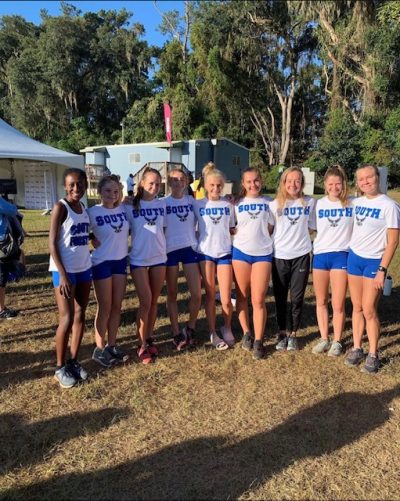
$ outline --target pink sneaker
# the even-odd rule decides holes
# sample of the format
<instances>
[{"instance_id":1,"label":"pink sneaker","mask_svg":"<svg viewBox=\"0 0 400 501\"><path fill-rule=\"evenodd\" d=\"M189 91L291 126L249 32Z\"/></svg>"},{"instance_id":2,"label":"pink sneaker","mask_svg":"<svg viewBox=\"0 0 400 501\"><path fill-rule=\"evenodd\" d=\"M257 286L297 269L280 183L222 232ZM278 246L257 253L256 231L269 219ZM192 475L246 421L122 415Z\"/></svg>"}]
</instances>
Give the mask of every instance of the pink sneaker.
<instances>
[{"instance_id":1,"label":"pink sneaker","mask_svg":"<svg viewBox=\"0 0 400 501\"><path fill-rule=\"evenodd\" d=\"M141 346L140 346L137 351L138 357L140 362L144 364L148 364L154 362L154 358L153 357L146 346L146 348L144 348Z\"/></svg>"}]
</instances>

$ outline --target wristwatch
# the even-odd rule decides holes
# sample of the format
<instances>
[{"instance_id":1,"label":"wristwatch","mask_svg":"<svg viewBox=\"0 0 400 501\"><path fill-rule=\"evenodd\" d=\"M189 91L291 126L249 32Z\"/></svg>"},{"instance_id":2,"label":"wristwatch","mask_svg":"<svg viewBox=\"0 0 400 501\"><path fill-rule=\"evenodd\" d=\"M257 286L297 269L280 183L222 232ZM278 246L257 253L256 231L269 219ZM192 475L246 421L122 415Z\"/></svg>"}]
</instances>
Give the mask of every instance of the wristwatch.
<instances>
[{"instance_id":1,"label":"wristwatch","mask_svg":"<svg viewBox=\"0 0 400 501\"><path fill-rule=\"evenodd\" d=\"M387 268L381 265L378 267L378 271L384 272L385 276L387 273Z\"/></svg>"}]
</instances>

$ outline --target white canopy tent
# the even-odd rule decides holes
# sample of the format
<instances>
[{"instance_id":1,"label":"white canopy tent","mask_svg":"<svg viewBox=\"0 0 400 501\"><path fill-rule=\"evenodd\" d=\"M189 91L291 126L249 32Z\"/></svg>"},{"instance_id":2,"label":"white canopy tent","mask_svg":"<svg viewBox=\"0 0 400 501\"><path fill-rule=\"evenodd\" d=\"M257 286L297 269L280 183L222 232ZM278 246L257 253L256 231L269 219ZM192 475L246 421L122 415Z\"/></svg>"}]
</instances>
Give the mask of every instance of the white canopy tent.
<instances>
[{"instance_id":1,"label":"white canopy tent","mask_svg":"<svg viewBox=\"0 0 400 501\"><path fill-rule=\"evenodd\" d=\"M0 118L0 178L16 179L17 185L17 195L13 198L16 204L25 208L48 209L60 198L64 195L62 174L66 167L74 167L84 170L84 157L80 155L75 155L41 143L30 138L14 128Z\"/></svg>"}]
</instances>

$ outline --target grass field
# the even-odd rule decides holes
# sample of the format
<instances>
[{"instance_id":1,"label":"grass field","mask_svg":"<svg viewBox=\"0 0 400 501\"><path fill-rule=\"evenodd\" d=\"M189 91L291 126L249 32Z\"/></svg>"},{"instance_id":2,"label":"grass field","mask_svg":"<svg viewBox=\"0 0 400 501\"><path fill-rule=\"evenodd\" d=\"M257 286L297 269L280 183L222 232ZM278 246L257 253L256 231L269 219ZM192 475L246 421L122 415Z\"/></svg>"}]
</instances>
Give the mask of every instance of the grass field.
<instances>
[{"instance_id":1,"label":"grass field","mask_svg":"<svg viewBox=\"0 0 400 501\"><path fill-rule=\"evenodd\" d=\"M390 270L394 280L392 297L382 297L380 309L382 323L381 354L383 366L379 374L370 376L344 366L342 357L337 360L311 354L311 349L318 337L311 280L307 289L300 340L301 350L296 353L276 353L272 337L276 330L272 295L268 294L267 358L257 363L238 345L226 352L217 352L208 346L206 318L202 309L198 325L200 344L194 352L180 353L173 351L165 303L165 290L160 299L156 336L160 354L157 364L141 367L134 356L136 341L133 324L137 300L130 280L123 310L120 342L133 358L127 365L104 371L91 360L95 303L92 295L87 316L87 329L81 351L81 360L91 374L90 382L70 390L61 390L54 380L54 335L57 324L57 313L48 271L47 235L49 218L27 210L24 221L30 236L24 245L29 275L22 281L9 287L7 293L8 305L22 310L18 319L0 322L0 499L208 499L400 499L400 254L398 250ZM350 300L348 303L344 345L348 350L351 345ZM186 290L182 281L179 302L182 322L186 317ZM239 324L234 317L234 331L240 340Z\"/></svg>"}]
</instances>

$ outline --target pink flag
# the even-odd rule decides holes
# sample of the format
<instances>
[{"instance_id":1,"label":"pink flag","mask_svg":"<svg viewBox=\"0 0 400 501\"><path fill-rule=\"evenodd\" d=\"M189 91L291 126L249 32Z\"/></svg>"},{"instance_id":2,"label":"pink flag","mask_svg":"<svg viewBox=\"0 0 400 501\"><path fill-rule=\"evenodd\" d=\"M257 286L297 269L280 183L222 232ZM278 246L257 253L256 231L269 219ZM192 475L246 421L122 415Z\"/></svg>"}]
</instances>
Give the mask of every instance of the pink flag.
<instances>
[{"instance_id":1,"label":"pink flag","mask_svg":"<svg viewBox=\"0 0 400 501\"><path fill-rule=\"evenodd\" d=\"M171 108L169 104L168 103L164 103L164 118L165 122L166 138L168 143L172 143L172 125Z\"/></svg>"}]
</instances>

